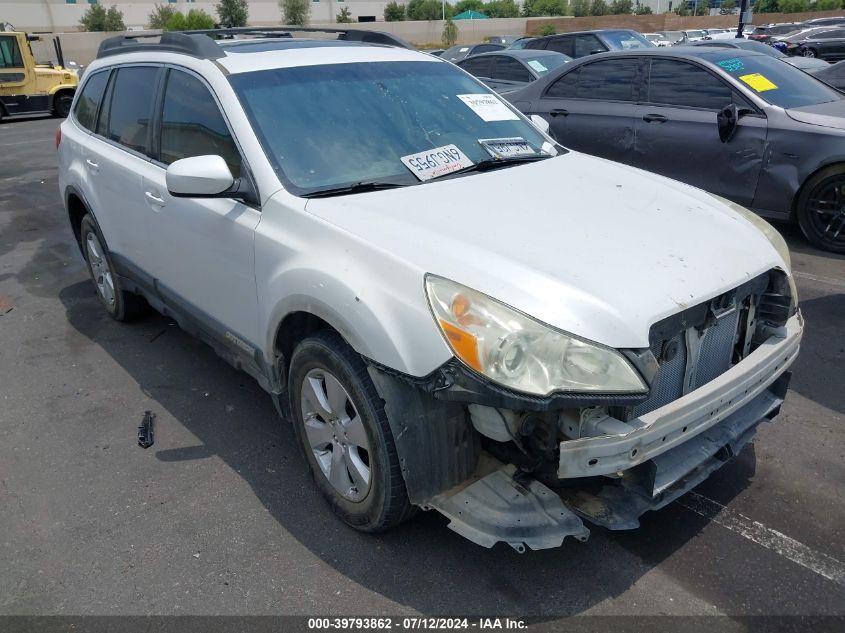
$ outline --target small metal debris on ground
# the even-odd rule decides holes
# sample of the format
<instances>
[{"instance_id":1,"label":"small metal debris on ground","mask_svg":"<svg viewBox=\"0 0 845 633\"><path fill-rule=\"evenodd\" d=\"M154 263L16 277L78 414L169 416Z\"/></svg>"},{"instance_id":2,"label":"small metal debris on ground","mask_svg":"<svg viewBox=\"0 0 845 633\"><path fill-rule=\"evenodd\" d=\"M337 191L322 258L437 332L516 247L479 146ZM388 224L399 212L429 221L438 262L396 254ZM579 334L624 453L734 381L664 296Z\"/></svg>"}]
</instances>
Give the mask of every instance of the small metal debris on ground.
<instances>
[{"instance_id":1,"label":"small metal debris on ground","mask_svg":"<svg viewBox=\"0 0 845 633\"><path fill-rule=\"evenodd\" d=\"M156 415L146 410L141 424L138 428L138 445L145 449L153 445L154 441L154 422Z\"/></svg>"}]
</instances>

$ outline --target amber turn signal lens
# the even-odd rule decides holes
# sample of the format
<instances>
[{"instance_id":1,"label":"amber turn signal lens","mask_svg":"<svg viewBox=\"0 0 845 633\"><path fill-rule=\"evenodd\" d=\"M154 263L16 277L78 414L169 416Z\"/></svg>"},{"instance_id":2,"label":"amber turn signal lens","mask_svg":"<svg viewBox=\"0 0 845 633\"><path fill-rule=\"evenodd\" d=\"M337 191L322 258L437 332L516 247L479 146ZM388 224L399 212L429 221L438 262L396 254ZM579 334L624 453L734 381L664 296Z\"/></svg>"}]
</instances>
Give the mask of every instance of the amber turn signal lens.
<instances>
[{"instance_id":1,"label":"amber turn signal lens","mask_svg":"<svg viewBox=\"0 0 845 633\"><path fill-rule=\"evenodd\" d=\"M471 334L441 319L439 323L449 343L453 350L463 362L477 371L482 372L482 366L479 358L476 338Z\"/></svg>"}]
</instances>

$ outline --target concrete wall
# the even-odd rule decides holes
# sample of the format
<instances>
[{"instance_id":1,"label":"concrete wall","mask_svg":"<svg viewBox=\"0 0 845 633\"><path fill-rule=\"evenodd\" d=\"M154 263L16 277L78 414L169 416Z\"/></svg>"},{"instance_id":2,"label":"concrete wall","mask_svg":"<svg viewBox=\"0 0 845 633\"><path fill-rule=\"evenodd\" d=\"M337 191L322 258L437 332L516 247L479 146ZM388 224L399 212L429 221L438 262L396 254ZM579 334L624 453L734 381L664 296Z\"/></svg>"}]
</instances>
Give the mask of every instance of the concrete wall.
<instances>
[{"instance_id":1,"label":"concrete wall","mask_svg":"<svg viewBox=\"0 0 845 633\"><path fill-rule=\"evenodd\" d=\"M674 14L656 14L643 16L629 15L615 15L595 17L564 18L539 18L531 20L527 26L528 34L537 34L544 24L552 24L558 33L603 28L627 28L642 32L668 31L705 28L736 27L738 23L738 15L714 16L680 17ZM763 24L783 22L798 22L814 18L839 16L845 14L843 10L785 14L779 13L754 14L753 18L754 24Z\"/></svg>"}]
</instances>

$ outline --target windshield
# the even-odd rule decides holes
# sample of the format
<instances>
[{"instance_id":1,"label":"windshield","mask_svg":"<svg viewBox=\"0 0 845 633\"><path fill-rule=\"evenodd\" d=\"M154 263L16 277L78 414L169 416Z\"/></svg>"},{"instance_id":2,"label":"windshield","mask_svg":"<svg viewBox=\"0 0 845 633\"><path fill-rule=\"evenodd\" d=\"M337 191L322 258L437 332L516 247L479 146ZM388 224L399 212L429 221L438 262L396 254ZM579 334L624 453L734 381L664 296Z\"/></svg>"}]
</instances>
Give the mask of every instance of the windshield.
<instances>
[{"instance_id":1,"label":"windshield","mask_svg":"<svg viewBox=\"0 0 845 633\"><path fill-rule=\"evenodd\" d=\"M654 44L640 34L632 31L609 31L602 33L602 36L613 50L622 50L648 48L652 48Z\"/></svg>"},{"instance_id":2,"label":"windshield","mask_svg":"<svg viewBox=\"0 0 845 633\"><path fill-rule=\"evenodd\" d=\"M363 182L409 185L491 158L496 148L519 138L526 147L517 150L525 154L539 154L546 139L485 86L450 64L434 61L349 63L273 69L233 75L229 77L275 171L294 194L303 195ZM446 169L434 170L438 163Z\"/></svg>"},{"instance_id":3,"label":"windshield","mask_svg":"<svg viewBox=\"0 0 845 633\"><path fill-rule=\"evenodd\" d=\"M686 31L686 33L687 37L692 38L696 38L705 36L705 32L700 30L688 30L690 31Z\"/></svg>"},{"instance_id":4,"label":"windshield","mask_svg":"<svg viewBox=\"0 0 845 633\"><path fill-rule=\"evenodd\" d=\"M752 92L769 103L784 108L792 108L825 103L842 99L842 95L822 82L793 66L773 57L758 55L748 55L741 57L732 57L730 51L726 51L718 55L708 56L709 60L717 65L726 73L736 79Z\"/></svg>"},{"instance_id":5,"label":"windshield","mask_svg":"<svg viewBox=\"0 0 845 633\"><path fill-rule=\"evenodd\" d=\"M523 58L526 64L536 71L538 76L542 76L555 69L572 60L572 58L563 54L556 54L554 55L546 55L534 57L529 57Z\"/></svg>"},{"instance_id":6,"label":"windshield","mask_svg":"<svg viewBox=\"0 0 845 633\"><path fill-rule=\"evenodd\" d=\"M669 40L673 42L679 41L683 37L683 33L679 31L669 31L662 34Z\"/></svg>"}]
</instances>

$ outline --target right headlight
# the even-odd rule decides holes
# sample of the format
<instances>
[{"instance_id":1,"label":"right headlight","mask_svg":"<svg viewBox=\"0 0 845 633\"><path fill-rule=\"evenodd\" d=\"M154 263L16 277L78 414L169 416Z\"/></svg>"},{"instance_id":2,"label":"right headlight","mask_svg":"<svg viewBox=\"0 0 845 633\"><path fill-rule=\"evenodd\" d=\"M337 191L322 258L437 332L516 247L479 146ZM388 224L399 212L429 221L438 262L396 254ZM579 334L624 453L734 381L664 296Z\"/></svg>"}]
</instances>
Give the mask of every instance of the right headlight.
<instances>
[{"instance_id":1,"label":"right headlight","mask_svg":"<svg viewBox=\"0 0 845 633\"><path fill-rule=\"evenodd\" d=\"M446 341L457 358L471 368L495 382L518 391L541 396L557 391L607 393L644 393L648 388L634 368L619 352L554 329L486 295L443 278L427 275L426 292L435 319Z\"/></svg>"}]
</instances>

